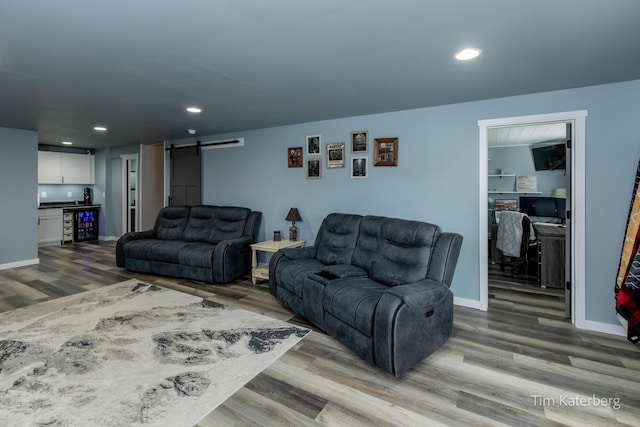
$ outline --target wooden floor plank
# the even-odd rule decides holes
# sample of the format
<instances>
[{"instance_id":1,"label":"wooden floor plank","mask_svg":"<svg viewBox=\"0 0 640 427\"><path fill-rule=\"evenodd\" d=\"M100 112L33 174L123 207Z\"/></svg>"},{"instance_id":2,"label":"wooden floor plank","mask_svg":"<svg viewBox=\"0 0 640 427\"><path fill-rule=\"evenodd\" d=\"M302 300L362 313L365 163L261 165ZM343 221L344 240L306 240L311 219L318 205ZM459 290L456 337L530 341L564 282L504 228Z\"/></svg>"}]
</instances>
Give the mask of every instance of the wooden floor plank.
<instances>
[{"instance_id":1,"label":"wooden floor plank","mask_svg":"<svg viewBox=\"0 0 640 427\"><path fill-rule=\"evenodd\" d=\"M362 360L350 350L284 307L271 295L265 282L254 286L249 277L224 285L131 272L115 267L115 242L87 242L56 247L39 248L39 264L0 271L0 312L132 279L152 283L255 312L312 329L311 333L201 421L197 426L335 426L530 425L540 426L575 425L637 426L640 415L640 349L621 337L576 329L564 315L564 296L562 290L539 288L529 276L523 285L507 272L490 279L488 312L455 306L453 337L437 351L398 379ZM591 396L620 399L620 408L600 405L565 405L561 399Z\"/></svg>"}]
</instances>

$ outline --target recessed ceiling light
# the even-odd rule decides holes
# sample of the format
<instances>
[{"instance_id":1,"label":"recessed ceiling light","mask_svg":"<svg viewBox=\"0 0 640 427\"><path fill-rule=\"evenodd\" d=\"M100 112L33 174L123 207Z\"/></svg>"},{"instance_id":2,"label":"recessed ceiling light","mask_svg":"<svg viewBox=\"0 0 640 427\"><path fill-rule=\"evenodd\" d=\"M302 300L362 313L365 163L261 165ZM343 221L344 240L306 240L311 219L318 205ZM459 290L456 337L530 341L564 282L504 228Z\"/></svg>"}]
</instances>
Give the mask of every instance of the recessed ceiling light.
<instances>
[{"instance_id":1,"label":"recessed ceiling light","mask_svg":"<svg viewBox=\"0 0 640 427\"><path fill-rule=\"evenodd\" d=\"M196 132L196 129L189 129L187 130L188 134L192 135L196 134L197 130Z\"/></svg>"},{"instance_id":2,"label":"recessed ceiling light","mask_svg":"<svg viewBox=\"0 0 640 427\"><path fill-rule=\"evenodd\" d=\"M462 61L473 59L477 57L481 54L481 50L476 48L466 48L456 53L455 58Z\"/></svg>"},{"instance_id":3,"label":"recessed ceiling light","mask_svg":"<svg viewBox=\"0 0 640 427\"><path fill-rule=\"evenodd\" d=\"M72 145L73 143L69 141L62 141L62 144L65 145Z\"/></svg>"},{"instance_id":4,"label":"recessed ceiling light","mask_svg":"<svg viewBox=\"0 0 640 427\"><path fill-rule=\"evenodd\" d=\"M200 113L202 110L200 108L196 107L188 107L185 109L189 112L194 113Z\"/></svg>"},{"instance_id":5,"label":"recessed ceiling light","mask_svg":"<svg viewBox=\"0 0 640 427\"><path fill-rule=\"evenodd\" d=\"M102 126L96 126L95 125L94 130L99 131L107 131L107 128Z\"/></svg>"}]
</instances>

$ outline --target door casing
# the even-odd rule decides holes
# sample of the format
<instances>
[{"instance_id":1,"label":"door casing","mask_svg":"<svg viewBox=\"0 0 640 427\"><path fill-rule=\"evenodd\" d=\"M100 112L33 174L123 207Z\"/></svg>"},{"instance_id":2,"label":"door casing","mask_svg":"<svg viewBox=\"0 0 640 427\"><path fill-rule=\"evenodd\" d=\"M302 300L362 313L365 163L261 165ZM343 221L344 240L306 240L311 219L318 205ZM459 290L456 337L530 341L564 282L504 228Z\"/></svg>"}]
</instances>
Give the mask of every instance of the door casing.
<instances>
[{"instance_id":1,"label":"door casing","mask_svg":"<svg viewBox=\"0 0 640 427\"><path fill-rule=\"evenodd\" d=\"M585 228L585 139L587 110L482 120L478 120L479 132L479 277L479 304L477 308L484 311L488 310L488 248L487 244L488 228L488 211L487 207L488 191L488 128L551 122L572 123L573 133L573 144L570 152L572 169L570 180L571 184L570 201L572 219L570 223L571 270L570 275L572 282L572 323L579 328L586 329L586 300L585 285L586 265L585 242L586 233Z\"/></svg>"}]
</instances>

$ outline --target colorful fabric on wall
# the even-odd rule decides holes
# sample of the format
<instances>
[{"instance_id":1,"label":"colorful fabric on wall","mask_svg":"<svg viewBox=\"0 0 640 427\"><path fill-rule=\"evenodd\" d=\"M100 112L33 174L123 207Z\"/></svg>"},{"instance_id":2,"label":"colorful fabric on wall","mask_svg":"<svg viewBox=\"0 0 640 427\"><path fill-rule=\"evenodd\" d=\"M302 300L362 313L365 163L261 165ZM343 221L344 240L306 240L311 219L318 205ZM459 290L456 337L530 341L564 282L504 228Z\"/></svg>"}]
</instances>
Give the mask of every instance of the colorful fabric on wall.
<instances>
[{"instance_id":1,"label":"colorful fabric on wall","mask_svg":"<svg viewBox=\"0 0 640 427\"><path fill-rule=\"evenodd\" d=\"M640 194L639 190L640 178L640 162L637 170L627 223L615 288L616 304L616 311L621 318L621 322L627 329L627 339L634 344L640 342Z\"/></svg>"},{"instance_id":2,"label":"colorful fabric on wall","mask_svg":"<svg viewBox=\"0 0 640 427\"><path fill-rule=\"evenodd\" d=\"M627 337L630 342L637 344L640 340L640 291L624 286L617 290L616 311L624 320L623 325L626 323L627 329Z\"/></svg>"}]
</instances>

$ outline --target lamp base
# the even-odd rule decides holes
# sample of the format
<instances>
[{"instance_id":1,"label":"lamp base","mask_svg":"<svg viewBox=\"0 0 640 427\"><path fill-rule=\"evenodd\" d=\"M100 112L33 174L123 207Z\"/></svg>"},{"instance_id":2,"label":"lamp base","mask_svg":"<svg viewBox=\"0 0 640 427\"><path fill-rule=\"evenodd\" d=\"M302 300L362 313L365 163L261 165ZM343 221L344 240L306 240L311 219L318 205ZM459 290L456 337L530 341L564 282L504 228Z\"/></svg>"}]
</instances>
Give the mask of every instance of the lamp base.
<instances>
[{"instance_id":1,"label":"lamp base","mask_svg":"<svg viewBox=\"0 0 640 427\"><path fill-rule=\"evenodd\" d=\"M298 229L294 222L291 227L289 229L289 240L292 241L297 241L298 239Z\"/></svg>"}]
</instances>

